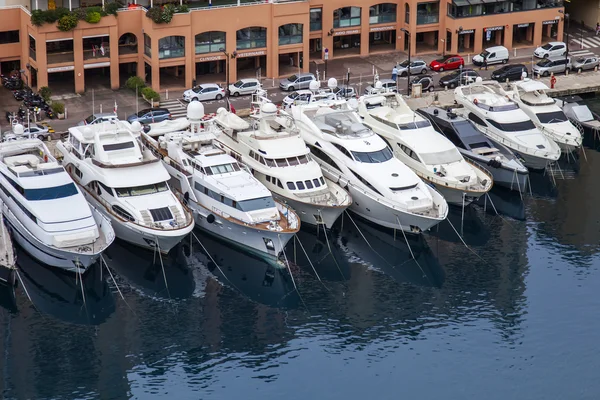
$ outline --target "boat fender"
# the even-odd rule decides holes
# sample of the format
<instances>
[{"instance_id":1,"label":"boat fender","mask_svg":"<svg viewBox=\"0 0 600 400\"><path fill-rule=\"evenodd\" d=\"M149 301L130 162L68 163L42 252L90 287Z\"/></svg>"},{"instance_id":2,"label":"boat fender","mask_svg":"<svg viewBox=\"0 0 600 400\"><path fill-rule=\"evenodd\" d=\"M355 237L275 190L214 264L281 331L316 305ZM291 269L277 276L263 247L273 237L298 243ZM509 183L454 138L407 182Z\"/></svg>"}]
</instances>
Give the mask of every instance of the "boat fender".
<instances>
[{"instance_id":1,"label":"boat fender","mask_svg":"<svg viewBox=\"0 0 600 400\"><path fill-rule=\"evenodd\" d=\"M215 222L215 216L213 214L209 214L206 219L208 223L212 224L213 223Z\"/></svg>"}]
</instances>

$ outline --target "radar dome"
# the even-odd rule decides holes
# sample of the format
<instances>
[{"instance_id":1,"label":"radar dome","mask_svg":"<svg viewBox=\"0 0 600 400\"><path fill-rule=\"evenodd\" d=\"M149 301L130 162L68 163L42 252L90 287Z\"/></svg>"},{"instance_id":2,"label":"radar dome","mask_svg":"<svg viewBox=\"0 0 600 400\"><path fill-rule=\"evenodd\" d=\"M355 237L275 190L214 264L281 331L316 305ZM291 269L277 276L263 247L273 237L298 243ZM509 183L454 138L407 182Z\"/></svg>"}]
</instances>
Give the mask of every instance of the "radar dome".
<instances>
[{"instance_id":1,"label":"radar dome","mask_svg":"<svg viewBox=\"0 0 600 400\"><path fill-rule=\"evenodd\" d=\"M93 139L94 135L92 129L89 127L85 127L83 131L83 135L84 139L88 140Z\"/></svg>"},{"instance_id":2,"label":"radar dome","mask_svg":"<svg viewBox=\"0 0 600 400\"><path fill-rule=\"evenodd\" d=\"M275 114L277 111L277 107L275 104L271 103L266 103L261 106L261 113L264 114Z\"/></svg>"},{"instance_id":3,"label":"radar dome","mask_svg":"<svg viewBox=\"0 0 600 400\"><path fill-rule=\"evenodd\" d=\"M226 108L222 107L219 107L216 112L216 114L220 115L227 112Z\"/></svg>"},{"instance_id":4,"label":"radar dome","mask_svg":"<svg viewBox=\"0 0 600 400\"><path fill-rule=\"evenodd\" d=\"M527 72L525 71L523 71L521 75L521 76L523 79L527 78Z\"/></svg>"},{"instance_id":5,"label":"radar dome","mask_svg":"<svg viewBox=\"0 0 600 400\"><path fill-rule=\"evenodd\" d=\"M17 135L22 135L24 132L24 126L21 124L16 124L13 129L13 133Z\"/></svg>"},{"instance_id":6,"label":"radar dome","mask_svg":"<svg viewBox=\"0 0 600 400\"><path fill-rule=\"evenodd\" d=\"M132 131L137 132L141 132L142 130L142 126L140 122L138 121L134 121L131 125L131 127Z\"/></svg>"},{"instance_id":7,"label":"radar dome","mask_svg":"<svg viewBox=\"0 0 600 400\"><path fill-rule=\"evenodd\" d=\"M349 99L347 103L350 108L357 111L359 104L357 100L358 99L353 98Z\"/></svg>"},{"instance_id":8,"label":"radar dome","mask_svg":"<svg viewBox=\"0 0 600 400\"><path fill-rule=\"evenodd\" d=\"M319 89L320 87L320 83L318 81L314 80L309 83L309 88L311 91L315 91Z\"/></svg>"},{"instance_id":9,"label":"radar dome","mask_svg":"<svg viewBox=\"0 0 600 400\"><path fill-rule=\"evenodd\" d=\"M477 77L475 80L476 83L480 83L484 80L480 77Z\"/></svg>"},{"instance_id":10,"label":"radar dome","mask_svg":"<svg viewBox=\"0 0 600 400\"><path fill-rule=\"evenodd\" d=\"M329 89L333 89L337 88L338 84L337 80L334 78L329 78L328 83L328 87Z\"/></svg>"},{"instance_id":11,"label":"radar dome","mask_svg":"<svg viewBox=\"0 0 600 400\"><path fill-rule=\"evenodd\" d=\"M204 109L204 105L200 102L196 100L189 102L187 109L187 118L190 120L201 120L205 115Z\"/></svg>"},{"instance_id":12,"label":"radar dome","mask_svg":"<svg viewBox=\"0 0 600 400\"><path fill-rule=\"evenodd\" d=\"M381 81L377 81L375 84L375 88L378 89L382 89L383 86L382 85Z\"/></svg>"}]
</instances>

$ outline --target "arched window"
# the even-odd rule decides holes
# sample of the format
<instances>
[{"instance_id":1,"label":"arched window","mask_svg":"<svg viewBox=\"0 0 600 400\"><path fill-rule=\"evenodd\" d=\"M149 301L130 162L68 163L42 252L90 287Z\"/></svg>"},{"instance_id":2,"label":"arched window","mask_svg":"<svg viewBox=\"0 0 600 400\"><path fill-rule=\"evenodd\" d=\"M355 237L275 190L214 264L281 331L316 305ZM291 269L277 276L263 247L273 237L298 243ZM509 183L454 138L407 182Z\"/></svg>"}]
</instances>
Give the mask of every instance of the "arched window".
<instances>
[{"instance_id":1,"label":"arched window","mask_svg":"<svg viewBox=\"0 0 600 400\"><path fill-rule=\"evenodd\" d=\"M262 27L251 27L238 30L236 34L236 49L239 50L255 48L259 48L266 47L267 33L267 29Z\"/></svg>"},{"instance_id":2,"label":"arched window","mask_svg":"<svg viewBox=\"0 0 600 400\"><path fill-rule=\"evenodd\" d=\"M226 45L226 33L219 31L213 31L201 33L195 36L195 53L198 54L219 52L221 48L225 49Z\"/></svg>"},{"instance_id":3,"label":"arched window","mask_svg":"<svg viewBox=\"0 0 600 400\"><path fill-rule=\"evenodd\" d=\"M410 7L408 3L406 3L405 6L405 23L410 23Z\"/></svg>"},{"instance_id":4,"label":"arched window","mask_svg":"<svg viewBox=\"0 0 600 400\"><path fill-rule=\"evenodd\" d=\"M145 33L144 34L144 54L149 57L151 57L151 39L149 35Z\"/></svg>"},{"instance_id":5,"label":"arched window","mask_svg":"<svg viewBox=\"0 0 600 400\"><path fill-rule=\"evenodd\" d=\"M279 27L279 45L283 45L292 44L302 43L303 39L303 24L287 24Z\"/></svg>"},{"instance_id":6,"label":"arched window","mask_svg":"<svg viewBox=\"0 0 600 400\"><path fill-rule=\"evenodd\" d=\"M181 57L185 56L185 36L170 36L159 39L159 59L163 59Z\"/></svg>"},{"instance_id":7,"label":"arched window","mask_svg":"<svg viewBox=\"0 0 600 400\"><path fill-rule=\"evenodd\" d=\"M119 44L119 54L136 54L138 51L138 43L136 35L132 33L124 33L119 39L118 46Z\"/></svg>"},{"instance_id":8,"label":"arched window","mask_svg":"<svg viewBox=\"0 0 600 400\"><path fill-rule=\"evenodd\" d=\"M345 7L334 10L333 19L334 28L340 28L354 26L360 26L361 22L361 7Z\"/></svg>"},{"instance_id":9,"label":"arched window","mask_svg":"<svg viewBox=\"0 0 600 400\"><path fill-rule=\"evenodd\" d=\"M378 24L383 23L396 22L396 12L397 8L396 4L390 3L382 3L370 7L369 14L370 20L369 24Z\"/></svg>"}]
</instances>

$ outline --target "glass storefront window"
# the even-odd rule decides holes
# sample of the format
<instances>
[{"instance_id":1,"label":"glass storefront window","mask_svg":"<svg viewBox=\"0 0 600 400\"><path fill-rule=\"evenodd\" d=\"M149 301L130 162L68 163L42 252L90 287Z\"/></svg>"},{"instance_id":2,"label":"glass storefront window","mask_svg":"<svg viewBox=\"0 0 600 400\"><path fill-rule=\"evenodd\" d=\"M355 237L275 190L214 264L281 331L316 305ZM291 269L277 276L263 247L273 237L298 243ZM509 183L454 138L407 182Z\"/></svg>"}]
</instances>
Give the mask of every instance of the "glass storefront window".
<instances>
[{"instance_id":1,"label":"glass storefront window","mask_svg":"<svg viewBox=\"0 0 600 400\"><path fill-rule=\"evenodd\" d=\"M318 31L322 30L322 8L311 8L310 11L310 31Z\"/></svg>"},{"instance_id":2,"label":"glass storefront window","mask_svg":"<svg viewBox=\"0 0 600 400\"><path fill-rule=\"evenodd\" d=\"M392 22L396 22L396 11L397 7L396 4L388 3L383 3L370 7L369 12L369 24L375 24Z\"/></svg>"},{"instance_id":3,"label":"glass storefront window","mask_svg":"<svg viewBox=\"0 0 600 400\"><path fill-rule=\"evenodd\" d=\"M344 7L334 11L334 19L333 24L334 28L341 28L353 26L360 26L361 22L361 7Z\"/></svg>"},{"instance_id":4,"label":"glass storefront window","mask_svg":"<svg viewBox=\"0 0 600 400\"><path fill-rule=\"evenodd\" d=\"M151 57L151 40L150 36L144 33L144 54L149 57Z\"/></svg>"},{"instance_id":5,"label":"glass storefront window","mask_svg":"<svg viewBox=\"0 0 600 400\"><path fill-rule=\"evenodd\" d=\"M287 24L279 27L279 45L283 45L292 44L302 43L303 35L303 24Z\"/></svg>"},{"instance_id":6,"label":"glass storefront window","mask_svg":"<svg viewBox=\"0 0 600 400\"><path fill-rule=\"evenodd\" d=\"M266 47L267 32L266 28L260 27L250 27L244 29L238 30L236 34L236 49L239 50L254 48L259 48Z\"/></svg>"},{"instance_id":7,"label":"glass storefront window","mask_svg":"<svg viewBox=\"0 0 600 400\"><path fill-rule=\"evenodd\" d=\"M218 31L211 31L202 33L195 36L195 53L198 54L219 52L221 48L226 48L226 33Z\"/></svg>"},{"instance_id":8,"label":"glass storefront window","mask_svg":"<svg viewBox=\"0 0 600 400\"><path fill-rule=\"evenodd\" d=\"M29 36L29 53L30 57L34 60L36 60L36 39L30 35Z\"/></svg>"},{"instance_id":9,"label":"glass storefront window","mask_svg":"<svg viewBox=\"0 0 600 400\"><path fill-rule=\"evenodd\" d=\"M185 56L185 36L169 36L159 40L159 59L173 58Z\"/></svg>"},{"instance_id":10,"label":"glass storefront window","mask_svg":"<svg viewBox=\"0 0 600 400\"><path fill-rule=\"evenodd\" d=\"M439 22L439 2L429 2L427 3L419 3L417 6L417 25L426 24L434 24Z\"/></svg>"}]
</instances>

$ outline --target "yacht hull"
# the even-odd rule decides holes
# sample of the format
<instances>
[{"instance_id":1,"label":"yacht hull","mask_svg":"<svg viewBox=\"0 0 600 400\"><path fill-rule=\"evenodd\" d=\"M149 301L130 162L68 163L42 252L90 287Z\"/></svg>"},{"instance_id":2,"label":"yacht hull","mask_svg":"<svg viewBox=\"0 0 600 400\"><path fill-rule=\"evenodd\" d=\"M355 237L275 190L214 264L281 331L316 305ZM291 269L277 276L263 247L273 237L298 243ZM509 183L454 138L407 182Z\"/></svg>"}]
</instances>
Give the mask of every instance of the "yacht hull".
<instances>
[{"instance_id":1,"label":"yacht hull","mask_svg":"<svg viewBox=\"0 0 600 400\"><path fill-rule=\"evenodd\" d=\"M361 191L357 190L350 186L348 189L354 201L349 209L356 214L372 222L387 228L402 230L408 233L413 233L417 234L421 232L429 229L441 222L445 218L438 218L415 214L391 207L381 203L365 194Z\"/></svg>"},{"instance_id":2,"label":"yacht hull","mask_svg":"<svg viewBox=\"0 0 600 400\"><path fill-rule=\"evenodd\" d=\"M192 202L190 202L196 224L200 229L207 233L217 237L237 247L263 258L272 259L277 259L289 241L294 236L295 232L281 232L268 230L256 229L249 225L244 225L237 223L215 214L207 212L207 210Z\"/></svg>"},{"instance_id":3,"label":"yacht hull","mask_svg":"<svg viewBox=\"0 0 600 400\"><path fill-rule=\"evenodd\" d=\"M36 238L16 217L10 210L4 209L4 215L9 224L12 236L19 245L28 253L42 263L54 267L60 268L71 272L82 273L99 258L100 253L92 254L83 254L67 251L51 246L47 246Z\"/></svg>"},{"instance_id":4,"label":"yacht hull","mask_svg":"<svg viewBox=\"0 0 600 400\"><path fill-rule=\"evenodd\" d=\"M494 185L504 187L513 190L519 191L524 193L528 180L528 170L522 170L520 171L506 166L496 167L492 166L484 160L469 156L468 154L462 153L465 158L474 163L484 167L492 176Z\"/></svg>"},{"instance_id":5,"label":"yacht hull","mask_svg":"<svg viewBox=\"0 0 600 400\"><path fill-rule=\"evenodd\" d=\"M471 192L449 187L443 186L444 185L428 182L426 182L433 187L440 192L440 193L446 200L448 204L455 205L459 206L468 205L475 201L485 193L481 192Z\"/></svg>"},{"instance_id":6,"label":"yacht hull","mask_svg":"<svg viewBox=\"0 0 600 400\"><path fill-rule=\"evenodd\" d=\"M519 156L521 162L526 168L536 170L542 170L546 168L550 164L557 160L552 159L528 154L520 151L512 147L505 143L498 142L492 138L488 136L489 140L498 145L507 147L515 154Z\"/></svg>"},{"instance_id":7,"label":"yacht hull","mask_svg":"<svg viewBox=\"0 0 600 400\"><path fill-rule=\"evenodd\" d=\"M105 207L93 196L80 186L85 197L89 204L102 212L104 216L110 220L115 233L116 237L127 242L146 249L154 250L158 248L162 254L166 254L181 241L192 231L194 224L192 223L185 227L179 229L165 230L158 230L149 228L145 228L135 224L127 222L117 218L112 214L106 211Z\"/></svg>"},{"instance_id":8,"label":"yacht hull","mask_svg":"<svg viewBox=\"0 0 600 400\"><path fill-rule=\"evenodd\" d=\"M302 202L286 197L273 193L273 196L280 201L287 204L294 209L300 218L302 224L305 224L315 226L319 225L321 227L325 226L325 228L330 229L339 217L348 206L324 206L316 204Z\"/></svg>"}]
</instances>

